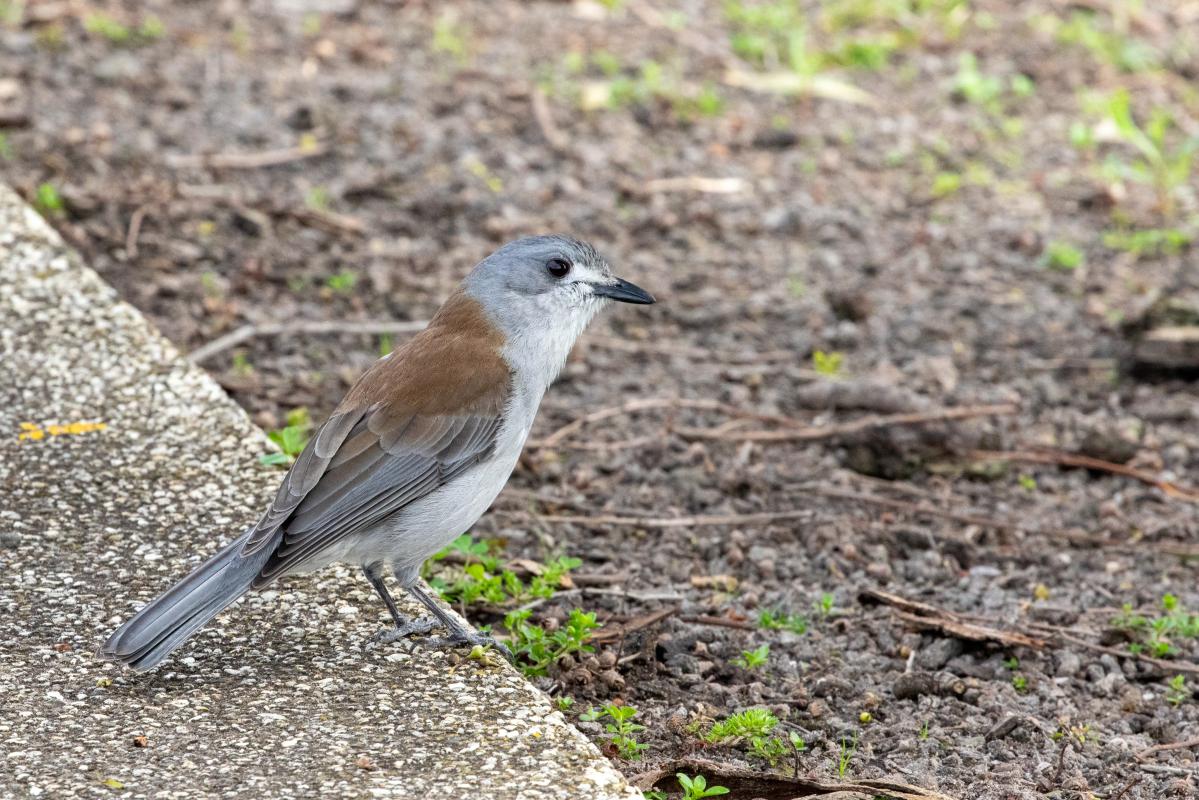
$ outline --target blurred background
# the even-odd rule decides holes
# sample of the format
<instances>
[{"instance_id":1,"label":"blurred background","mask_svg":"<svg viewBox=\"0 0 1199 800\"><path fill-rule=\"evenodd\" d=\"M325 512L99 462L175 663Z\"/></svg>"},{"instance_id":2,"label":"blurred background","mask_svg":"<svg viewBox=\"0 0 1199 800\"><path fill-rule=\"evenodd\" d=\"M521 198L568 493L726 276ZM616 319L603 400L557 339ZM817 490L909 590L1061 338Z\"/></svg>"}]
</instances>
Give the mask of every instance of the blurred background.
<instances>
[{"instance_id":1,"label":"blurred background","mask_svg":"<svg viewBox=\"0 0 1199 800\"><path fill-rule=\"evenodd\" d=\"M526 234L563 231L595 243L620 273L659 296L652 309L613 308L591 329L547 399L529 451L494 511L427 575L480 625L521 609L528 635L564 630L576 608L598 616L591 652L524 666L625 770L691 753L788 774L893 775L945 791L1068 792L1131 797L1192 790L1189 749L1162 751L1147 770L1134 752L1199 734L1188 681L1198 653L1194 557L1199 554L1199 274L1196 151L1199 146L1199 3L1188 0L843 0L378 2L334 0L108 3L0 1L0 178L15 186L106 279L214 377L293 454L362 370L429 315L474 264L502 242ZM946 614L1039 641L946 632ZM757 737L716 726L754 707L770 715ZM627 736L606 730L623 704L647 727ZM918 598L943 616L901 605Z\"/></svg>"}]
</instances>

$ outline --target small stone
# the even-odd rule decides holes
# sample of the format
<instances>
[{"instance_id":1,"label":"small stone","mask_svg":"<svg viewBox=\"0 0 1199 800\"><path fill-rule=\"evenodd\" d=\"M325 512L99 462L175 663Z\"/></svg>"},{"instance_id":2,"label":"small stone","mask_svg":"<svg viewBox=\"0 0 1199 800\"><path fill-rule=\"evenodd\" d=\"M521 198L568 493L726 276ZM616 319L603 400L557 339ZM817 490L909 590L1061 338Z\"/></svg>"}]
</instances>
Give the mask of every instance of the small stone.
<instances>
[{"instance_id":1,"label":"small stone","mask_svg":"<svg viewBox=\"0 0 1199 800\"><path fill-rule=\"evenodd\" d=\"M955 638L939 638L917 652L915 659L917 665L927 670L935 670L941 668L950 660L963 652L964 647L961 641Z\"/></svg>"},{"instance_id":2,"label":"small stone","mask_svg":"<svg viewBox=\"0 0 1199 800\"><path fill-rule=\"evenodd\" d=\"M1062 651L1057 654L1057 662L1056 675L1060 677L1071 677L1077 674L1081 668L1081 659L1075 652L1068 651Z\"/></svg>"},{"instance_id":3,"label":"small stone","mask_svg":"<svg viewBox=\"0 0 1199 800\"><path fill-rule=\"evenodd\" d=\"M1019 726L1023 719L1016 715L1007 715L989 729L984 735L984 739L988 741L1004 738Z\"/></svg>"}]
</instances>

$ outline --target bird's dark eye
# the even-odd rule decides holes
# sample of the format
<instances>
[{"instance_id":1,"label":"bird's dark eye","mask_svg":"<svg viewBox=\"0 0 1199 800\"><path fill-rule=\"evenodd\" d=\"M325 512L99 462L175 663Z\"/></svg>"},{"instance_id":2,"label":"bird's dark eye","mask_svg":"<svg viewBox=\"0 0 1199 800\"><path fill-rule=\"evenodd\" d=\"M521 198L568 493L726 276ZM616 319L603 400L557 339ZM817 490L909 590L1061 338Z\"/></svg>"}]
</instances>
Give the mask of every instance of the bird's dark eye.
<instances>
[{"instance_id":1,"label":"bird's dark eye","mask_svg":"<svg viewBox=\"0 0 1199 800\"><path fill-rule=\"evenodd\" d=\"M571 264L566 260L559 258L553 258L546 262L546 268L549 274L555 278L559 279L564 277L570 272Z\"/></svg>"}]
</instances>

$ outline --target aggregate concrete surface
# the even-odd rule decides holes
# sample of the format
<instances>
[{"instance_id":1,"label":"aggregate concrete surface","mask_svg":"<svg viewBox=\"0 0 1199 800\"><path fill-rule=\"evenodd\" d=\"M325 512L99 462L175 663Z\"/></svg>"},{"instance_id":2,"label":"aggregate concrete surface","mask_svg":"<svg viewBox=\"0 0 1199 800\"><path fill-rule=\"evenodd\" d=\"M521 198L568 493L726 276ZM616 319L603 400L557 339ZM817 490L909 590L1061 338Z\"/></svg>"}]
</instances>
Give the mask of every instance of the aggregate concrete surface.
<instances>
[{"instance_id":1,"label":"aggregate concrete surface","mask_svg":"<svg viewBox=\"0 0 1199 800\"><path fill-rule=\"evenodd\" d=\"M387 624L387 614L357 571L343 566L284 581L233 606L153 672L138 676L94 657L102 640L125 618L254 520L282 475L257 461L271 446L240 409L74 255L44 221L6 187L0 186L0 596L0 797L220 797L623 798L639 796L601 754L508 665L484 664L408 641L370 649L368 637Z\"/></svg>"}]
</instances>

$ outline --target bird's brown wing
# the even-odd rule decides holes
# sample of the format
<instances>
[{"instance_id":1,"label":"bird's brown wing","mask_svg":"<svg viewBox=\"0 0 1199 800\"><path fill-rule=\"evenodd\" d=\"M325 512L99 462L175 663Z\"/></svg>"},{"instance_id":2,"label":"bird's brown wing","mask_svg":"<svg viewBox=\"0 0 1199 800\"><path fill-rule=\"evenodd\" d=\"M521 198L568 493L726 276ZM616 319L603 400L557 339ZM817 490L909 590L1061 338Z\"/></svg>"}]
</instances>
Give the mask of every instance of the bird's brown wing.
<instances>
[{"instance_id":1,"label":"bird's brown wing","mask_svg":"<svg viewBox=\"0 0 1199 800\"><path fill-rule=\"evenodd\" d=\"M349 535L367 529L450 480L492 453L507 403L511 381L510 370L498 351L503 341L485 319L474 301L460 294L448 300L427 329L367 371L309 443L285 477L273 503L247 537L242 553L249 554L270 546L272 554L253 585L259 587Z\"/></svg>"}]
</instances>

